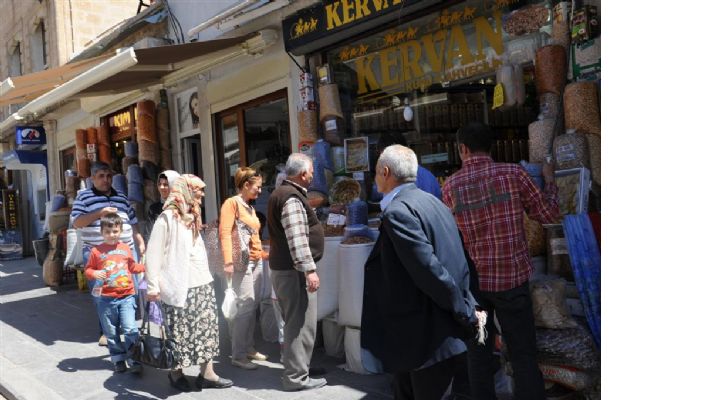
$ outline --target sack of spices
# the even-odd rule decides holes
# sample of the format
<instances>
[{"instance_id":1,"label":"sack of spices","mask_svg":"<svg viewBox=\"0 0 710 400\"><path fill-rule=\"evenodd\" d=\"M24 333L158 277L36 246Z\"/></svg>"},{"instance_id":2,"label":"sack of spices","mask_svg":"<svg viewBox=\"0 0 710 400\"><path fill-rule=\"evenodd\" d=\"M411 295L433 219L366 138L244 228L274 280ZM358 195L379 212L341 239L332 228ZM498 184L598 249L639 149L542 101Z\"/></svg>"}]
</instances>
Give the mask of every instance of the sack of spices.
<instances>
[{"instance_id":1,"label":"sack of spices","mask_svg":"<svg viewBox=\"0 0 710 400\"><path fill-rule=\"evenodd\" d=\"M528 217L527 213L524 213L524 224L525 234L527 241L529 253L531 257L537 256L545 254L546 248L544 229L540 223Z\"/></svg>"},{"instance_id":2,"label":"sack of spices","mask_svg":"<svg viewBox=\"0 0 710 400\"><path fill-rule=\"evenodd\" d=\"M563 329L576 327L577 323L572 318L566 303L565 292L566 285L565 280L561 278L551 279L532 281L530 284L533 312L536 326L552 329Z\"/></svg>"}]
</instances>

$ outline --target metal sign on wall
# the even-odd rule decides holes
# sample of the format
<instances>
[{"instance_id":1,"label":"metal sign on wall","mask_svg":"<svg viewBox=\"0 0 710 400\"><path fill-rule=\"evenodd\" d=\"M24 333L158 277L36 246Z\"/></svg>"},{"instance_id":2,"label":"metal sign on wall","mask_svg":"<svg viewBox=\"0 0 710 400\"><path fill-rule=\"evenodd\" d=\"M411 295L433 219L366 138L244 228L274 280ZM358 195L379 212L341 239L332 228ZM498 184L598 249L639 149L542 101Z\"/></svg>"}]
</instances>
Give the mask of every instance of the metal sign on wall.
<instances>
[{"instance_id":1,"label":"metal sign on wall","mask_svg":"<svg viewBox=\"0 0 710 400\"><path fill-rule=\"evenodd\" d=\"M16 144L21 145L41 145L46 144L46 134L45 129L41 126L16 126Z\"/></svg>"}]
</instances>

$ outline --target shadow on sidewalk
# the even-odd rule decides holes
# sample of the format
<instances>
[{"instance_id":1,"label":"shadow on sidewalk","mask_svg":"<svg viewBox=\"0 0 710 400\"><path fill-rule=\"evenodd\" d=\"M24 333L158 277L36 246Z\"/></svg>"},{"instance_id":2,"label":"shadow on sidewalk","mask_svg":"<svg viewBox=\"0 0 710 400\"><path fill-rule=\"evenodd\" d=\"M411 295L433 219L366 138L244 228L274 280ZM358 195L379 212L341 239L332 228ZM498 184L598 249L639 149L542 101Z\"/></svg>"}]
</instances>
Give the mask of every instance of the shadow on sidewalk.
<instances>
[{"instance_id":1,"label":"shadow on sidewalk","mask_svg":"<svg viewBox=\"0 0 710 400\"><path fill-rule=\"evenodd\" d=\"M84 358L68 358L61 361L56 365L58 369L65 372L75 372L91 370L101 370L112 369L113 365L109 360L107 355L103 356Z\"/></svg>"}]
</instances>

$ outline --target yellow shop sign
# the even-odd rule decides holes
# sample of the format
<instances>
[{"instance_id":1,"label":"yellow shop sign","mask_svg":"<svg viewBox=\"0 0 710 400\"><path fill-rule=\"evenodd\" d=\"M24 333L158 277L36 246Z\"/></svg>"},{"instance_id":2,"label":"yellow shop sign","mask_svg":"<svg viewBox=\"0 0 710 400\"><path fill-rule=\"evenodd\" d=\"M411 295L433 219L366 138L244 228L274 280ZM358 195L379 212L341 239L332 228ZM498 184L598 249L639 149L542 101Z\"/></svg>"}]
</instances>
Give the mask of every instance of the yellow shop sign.
<instances>
[{"instance_id":1,"label":"yellow shop sign","mask_svg":"<svg viewBox=\"0 0 710 400\"><path fill-rule=\"evenodd\" d=\"M397 6L406 0L339 0L325 6L327 24L325 29L330 30L349 24L385 10L392 6Z\"/></svg>"},{"instance_id":2,"label":"yellow shop sign","mask_svg":"<svg viewBox=\"0 0 710 400\"><path fill-rule=\"evenodd\" d=\"M340 59L356 71L358 86L357 94L361 95L380 90L393 91L399 89L407 91L419 88L424 89L432 84L457 80L477 76L495 70L501 63L498 56L502 55L504 51L503 35L500 11L495 11L492 16L496 27L484 16L464 18L462 13L462 23L438 25L441 29L431 31L415 38L416 29L410 27L400 32L392 32L384 35L383 47L372 49L364 45L347 46L339 51ZM487 57L488 47L495 52L496 57Z\"/></svg>"}]
</instances>

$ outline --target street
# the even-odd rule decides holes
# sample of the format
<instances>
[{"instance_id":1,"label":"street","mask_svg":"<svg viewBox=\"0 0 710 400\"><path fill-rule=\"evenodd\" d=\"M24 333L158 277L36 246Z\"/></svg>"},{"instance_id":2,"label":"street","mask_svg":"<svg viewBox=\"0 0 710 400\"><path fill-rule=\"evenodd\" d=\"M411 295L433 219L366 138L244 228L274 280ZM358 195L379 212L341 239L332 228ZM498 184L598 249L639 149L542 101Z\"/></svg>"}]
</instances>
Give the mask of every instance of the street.
<instances>
[{"instance_id":1,"label":"street","mask_svg":"<svg viewBox=\"0 0 710 400\"><path fill-rule=\"evenodd\" d=\"M78 292L76 282L67 282L56 290L45 286L42 279L42 269L32 257L15 261L0 262L0 398L35 400L74 399L78 400L119 399L263 399L275 400L296 399L391 399L387 375L365 376L347 372L337 367L346 361L325 356L322 348L315 349L312 365L325 368L328 386L315 390L303 392L282 392L280 384L279 344L257 341L257 349L270 357L267 361L256 361L261 367L254 371L242 370L229 364L228 351L229 346L223 334L220 335L222 354L214 363L217 373L234 381L234 386L228 389L207 389L201 392L180 393L169 385L166 372L146 367L141 377L125 374L114 374L106 348L97 346L98 331L96 314L88 293ZM199 371L194 366L184 371L192 384Z\"/></svg>"}]
</instances>

